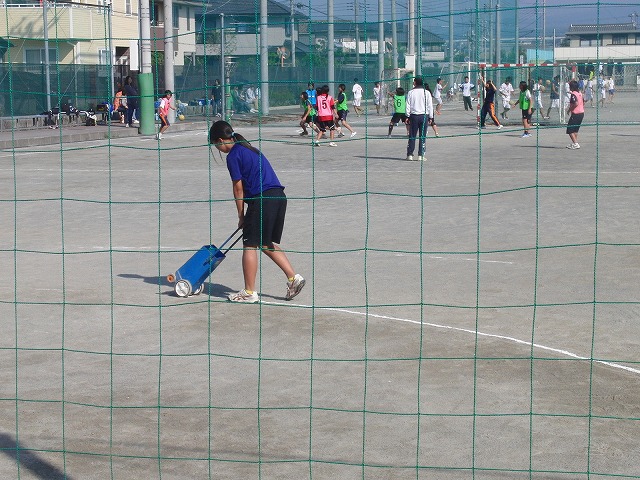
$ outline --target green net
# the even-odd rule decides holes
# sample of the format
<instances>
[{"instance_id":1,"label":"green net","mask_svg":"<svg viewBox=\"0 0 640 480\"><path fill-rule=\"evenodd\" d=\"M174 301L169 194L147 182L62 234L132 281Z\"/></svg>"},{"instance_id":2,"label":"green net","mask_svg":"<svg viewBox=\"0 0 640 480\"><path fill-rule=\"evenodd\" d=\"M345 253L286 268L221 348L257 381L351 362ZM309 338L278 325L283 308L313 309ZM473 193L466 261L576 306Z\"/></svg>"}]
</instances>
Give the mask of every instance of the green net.
<instances>
[{"instance_id":1,"label":"green net","mask_svg":"<svg viewBox=\"0 0 640 480\"><path fill-rule=\"evenodd\" d=\"M149 4L149 48L145 50L140 6L127 2L95 5L70 3L3 4L0 75L0 262L6 278L0 290L0 477L9 479L160 478L371 479L541 479L640 478L640 454L634 444L640 433L638 326L640 270L639 177L636 147L640 33L631 2L421 2L226 2ZM199 286L181 283L180 267L202 248L214 253L237 227L237 210L224 156L208 144L208 128L223 118L268 158L284 186L288 201L282 247L307 286L291 301L286 300L287 278L265 254L258 261L259 304L231 304L226 296L243 288L242 249L237 243ZM425 150L408 150L408 130L394 112L396 89L410 90L418 74L435 94L440 78L442 104L426 129ZM336 95L344 83L349 113L340 131L328 129L326 138L301 124L300 96L310 81ZM112 112L115 90L131 74L141 106L133 120ZM568 80L579 82L586 110L577 137L567 136ZM159 139L155 103L167 88L175 91L169 127ZM498 91L493 122L479 78L514 87L506 102ZM518 87L523 80L532 92L531 126L524 125ZM364 89L359 112L352 92L355 82Z\"/></svg>"}]
</instances>

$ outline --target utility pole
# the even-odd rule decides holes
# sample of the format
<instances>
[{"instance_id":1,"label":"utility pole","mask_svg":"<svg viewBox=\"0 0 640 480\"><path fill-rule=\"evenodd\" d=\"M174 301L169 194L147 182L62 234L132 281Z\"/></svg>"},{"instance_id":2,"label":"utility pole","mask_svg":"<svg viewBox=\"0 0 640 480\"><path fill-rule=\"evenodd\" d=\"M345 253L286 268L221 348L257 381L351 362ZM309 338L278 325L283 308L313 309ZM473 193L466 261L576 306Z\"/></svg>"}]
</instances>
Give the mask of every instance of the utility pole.
<instances>
[{"instance_id":1,"label":"utility pole","mask_svg":"<svg viewBox=\"0 0 640 480\"><path fill-rule=\"evenodd\" d=\"M267 14L268 4L267 0L261 0L260 5L260 77L262 81L260 85L260 97L261 115L269 115L269 84L268 61L268 18Z\"/></svg>"},{"instance_id":2,"label":"utility pole","mask_svg":"<svg viewBox=\"0 0 640 480\"><path fill-rule=\"evenodd\" d=\"M393 69L398 69L398 50L397 39L398 39L397 35L396 14L396 0L391 0L391 12L392 22L391 26L392 30L392 65Z\"/></svg>"},{"instance_id":3,"label":"utility pole","mask_svg":"<svg viewBox=\"0 0 640 480\"><path fill-rule=\"evenodd\" d=\"M45 70L46 92L46 99L47 111L51 111L50 78L50 63L49 52L48 29L48 17L47 12L48 4L48 0L42 0L43 10L43 34L45 53L44 51L45 59Z\"/></svg>"},{"instance_id":4,"label":"utility pole","mask_svg":"<svg viewBox=\"0 0 640 480\"><path fill-rule=\"evenodd\" d=\"M165 59L164 72L165 88L174 92L174 48L173 25L173 0L164 0L164 53ZM169 122L172 123L175 121L175 111L169 108ZM178 97L174 95L174 104Z\"/></svg>"},{"instance_id":5,"label":"utility pole","mask_svg":"<svg viewBox=\"0 0 640 480\"><path fill-rule=\"evenodd\" d=\"M220 112L222 120L229 120L226 116L227 106L227 88L228 84L226 76L225 61L225 30L224 13L220 13L221 24L220 47L220 52L221 84L220 89L222 97L221 102L222 111Z\"/></svg>"},{"instance_id":6,"label":"utility pole","mask_svg":"<svg viewBox=\"0 0 640 480\"><path fill-rule=\"evenodd\" d=\"M354 11L355 33L355 37L356 59L356 64L360 64L359 45L360 34L359 33L359 27L358 16L359 10L358 6L359 0L354 0Z\"/></svg>"},{"instance_id":7,"label":"utility pole","mask_svg":"<svg viewBox=\"0 0 640 480\"><path fill-rule=\"evenodd\" d=\"M149 0L140 0L140 35L141 59L140 72L138 76L139 110L138 108L140 125L138 130L141 135L153 135L156 133L155 118L153 76L151 65L151 37Z\"/></svg>"},{"instance_id":8,"label":"utility pole","mask_svg":"<svg viewBox=\"0 0 640 480\"><path fill-rule=\"evenodd\" d=\"M422 24L422 0L416 0L416 12L418 15L419 20L417 24L417 35L416 58L416 75L422 76L422 35L423 31Z\"/></svg>"},{"instance_id":9,"label":"utility pole","mask_svg":"<svg viewBox=\"0 0 640 480\"><path fill-rule=\"evenodd\" d=\"M496 3L495 12L496 22L495 33L496 31L495 40L496 49L495 54L495 63L500 64L501 62L501 14L500 9L499 0Z\"/></svg>"},{"instance_id":10,"label":"utility pole","mask_svg":"<svg viewBox=\"0 0 640 480\"><path fill-rule=\"evenodd\" d=\"M546 50L546 0L543 0L542 7L543 25L543 29L542 48L544 50Z\"/></svg>"},{"instance_id":11,"label":"utility pole","mask_svg":"<svg viewBox=\"0 0 640 480\"><path fill-rule=\"evenodd\" d=\"M385 41L384 36L384 11L383 13L384 5L383 0L378 0L378 80L382 80L384 68Z\"/></svg>"},{"instance_id":12,"label":"utility pole","mask_svg":"<svg viewBox=\"0 0 640 480\"><path fill-rule=\"evenodd\" d=\"M334 70L334 0L328 0L328 6L327 10L328 14L328 39L327 43L328 57L328 83L333 90L335 80L334 75L335 75ZM357 49L357 43L356 46Z\"/></svg>"},{"instance_id":13,"label":"utility pole","mask_svg":"<svg viewBox=\"0 0 640 480\"><path fill-rule=\"evenodd\" d=\"M408 0L408 13L409 17L408 28L408 40L407 51L409 55L415 55L415 12L416 14L415 5L415 0Z\"/></svg>"},{"instance_id":14,"label":"utility pole","mask_svg":"<svg viewBox=\"0 0 640 480\"><path fill-rule=\"evenodd\" d=\"M489 0L488 8L485 3L485 10L488 15L487 16L488 26L486 32L488 39L488 46L489 58L485 60L489 63L494 63L492 59L494 51L494 36L493 13L493 1Z\"/></svg>"},{"instance_id":15,"label":"utility pole","mask_svg":"<svg viewBox=\"0 0 640 480\"><path fill-rule=\"evenodd\" d=\"M291 19L290 23L291 35L291 66L296 68L296 61L295 28L294 5L294 0L290 0L290 13Z\"/></svg>"},{"instance_id":16,"label":"utility pole","mask_svg":"<svg viewBox=\"0 0 640 480\"><path fill-rule=\"evenodd\" d=\"M519 0L515 0L515 9L514 13L515 17L514 22L514 28L515 32L514 36L515 46L515 54L514 63L522 63L520 60L520 53L519 46L520 42L519 21Z\"/></svg>"},{"instance_id":17,"label":"utility pole","mask_svg":"<svg viewBox=\"0 0 640 480\"><path fill-rule=\"evenodd\" d=\"M449 70L448 83L451 88L453 86L454 54L454 26L453 17L454 2L453 0L449 0Z\"/></svg>"}]
</instances>

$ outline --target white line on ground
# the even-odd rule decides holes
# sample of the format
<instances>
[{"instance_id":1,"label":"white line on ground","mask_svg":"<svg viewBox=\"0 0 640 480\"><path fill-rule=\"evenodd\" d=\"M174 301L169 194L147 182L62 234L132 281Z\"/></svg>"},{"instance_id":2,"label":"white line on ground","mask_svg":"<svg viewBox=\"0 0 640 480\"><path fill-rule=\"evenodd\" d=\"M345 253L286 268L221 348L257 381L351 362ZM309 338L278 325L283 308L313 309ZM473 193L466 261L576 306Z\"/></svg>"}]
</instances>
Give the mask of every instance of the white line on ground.
<instances>
[{"instance_id":1,"label":"white line on ground","mask_svg":"<svg viewBox=\"0 0 640 480\"><path fill-rule=\"evenodd\" d=\"M410 323L416 325L422 325L434 328L460 332L482 337L499 339L542 350L559 354L571 358L579 360L591 360L590 358L582 356L566 350L539 344L509 336L486 333L475 330L415 320L385 315L357 311L339 308L333 308L329 307L321 310L342 313L364 317L369 317L384 320L390 320L396 322ZM593 359L594 363L625 371L636 375L640 375L640 369L633 368L618 363ZM263 304L278 305L288 305L281 302L272 302L264 301ZM311 305L297 305L304 308L311 308Z\"/></svg>"}]
</instances>

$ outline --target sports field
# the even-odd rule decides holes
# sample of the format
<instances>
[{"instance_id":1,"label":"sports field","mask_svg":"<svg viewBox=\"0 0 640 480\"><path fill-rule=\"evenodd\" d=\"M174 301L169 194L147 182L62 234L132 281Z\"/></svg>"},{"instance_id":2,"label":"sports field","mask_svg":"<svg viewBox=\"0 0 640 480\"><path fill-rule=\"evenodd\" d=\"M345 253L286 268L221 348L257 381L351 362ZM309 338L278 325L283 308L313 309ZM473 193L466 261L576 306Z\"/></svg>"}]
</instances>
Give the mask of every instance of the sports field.
<instances>
[{"instance_id":1,"label":"sports field","mask_svg":"<svg viewBox=\"0 0 640 480\"><path fill-rule=\"evenodd\" d=\"M243 287L239 250L235 247L213 273L201 295L180 299L166 279L204 244L220 244L236 227L237 218L224 158L208 148L206 123L183 132L169 130L162 141L141 137L19 149L0 152L0 263L5 280L0 287L0 479L24 479L442 479L451 480L640 478L640 348L640 216L640 171L637 146L639 117L636 92L618 93L615 104L587 110L579 136L580 150L568 150L564 125L545 123L524 139L517 110L502 130L476 128L475 112L464 112L461 103L446 103L438 120L440 139L428 133L426 162L406 161L406 136L401 125L386 139L389 116L348 117L358 135L313 148L308 137L298 137L296 121L233 126L268 157L285 186L289 202L282 246L308 285L291 303L284 300L286 278L265 256L259 272L261 304L228 304L226 295Z\"/></svg>"}]
</instances>

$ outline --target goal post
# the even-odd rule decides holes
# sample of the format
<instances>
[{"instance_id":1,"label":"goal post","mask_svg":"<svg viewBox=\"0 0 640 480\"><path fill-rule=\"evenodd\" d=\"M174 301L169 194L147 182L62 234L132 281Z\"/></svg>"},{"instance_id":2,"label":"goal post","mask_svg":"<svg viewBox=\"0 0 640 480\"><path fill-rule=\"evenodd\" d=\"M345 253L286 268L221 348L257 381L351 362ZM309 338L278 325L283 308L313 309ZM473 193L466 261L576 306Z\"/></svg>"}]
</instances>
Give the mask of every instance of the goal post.
<instances>
[{"instance_id":1,"label":"goal post","mask_svg":"<svg viewBox=\"0 0 640 480\"><path fill-rule=\"evenodd\" d=\"M542 101L542 109L538 109L534 112L532 121L539 124L548 113L551 121L562 123L566 123L568 118L566 113L569 101L568 82L577 77L576 68L565 64L545 63L538 64L534 63L512 64L490 64L480 63L479 68L479 74L483 75L485 79L491 79L499 89L502 83L509 79L514 89L512 100L517 100L519 93L519 85L521 81L526 81L533 96L534 95L533 86L540 78L544 81L541 95ZM559 98L554 99L556 90Z\"/></svg>"}]
</instances>

